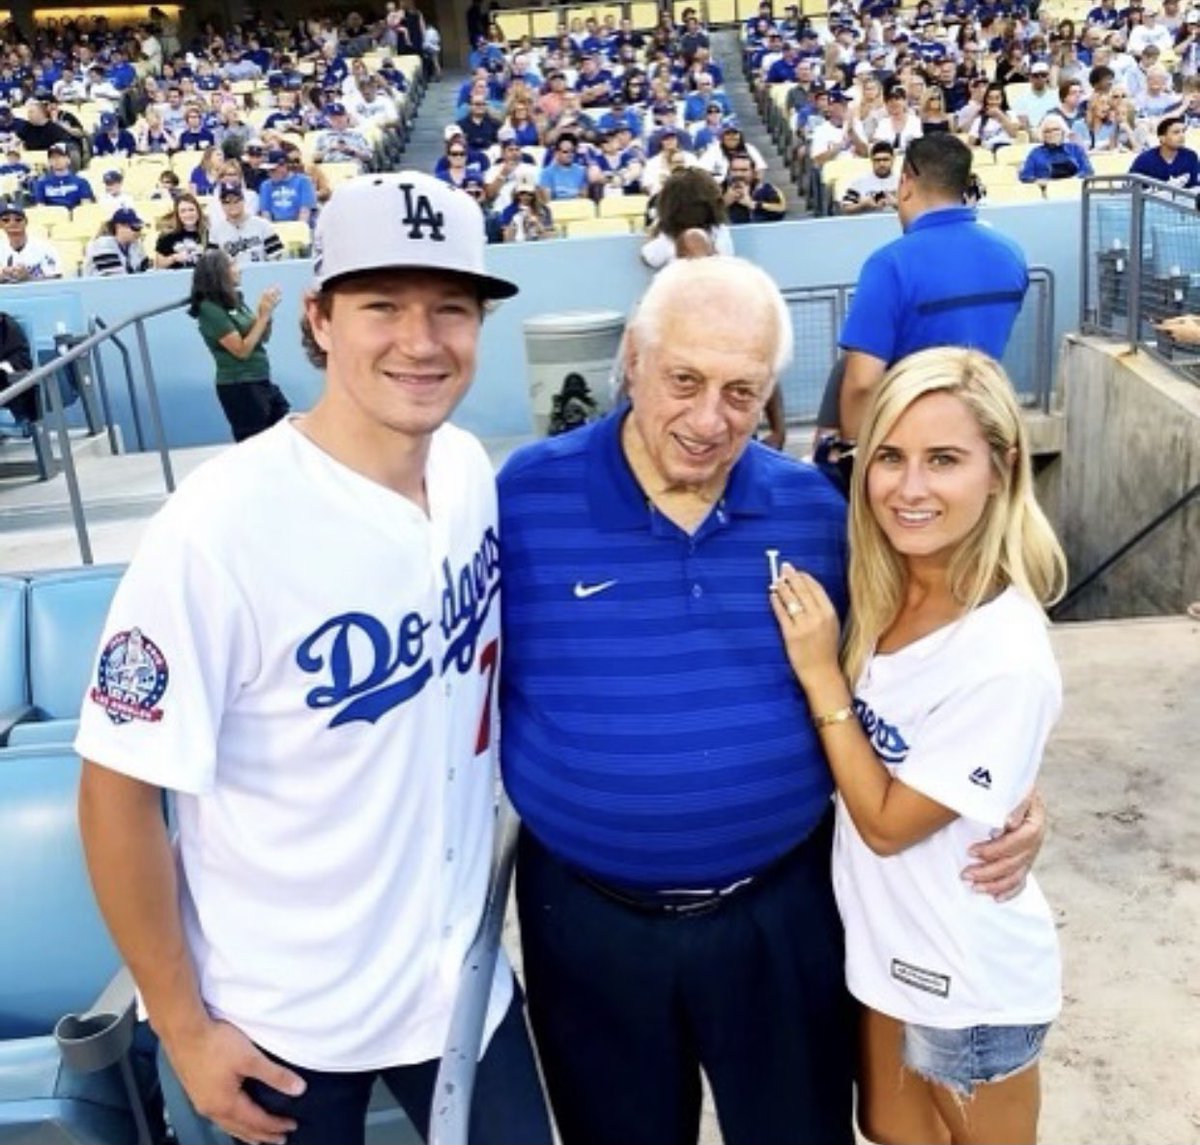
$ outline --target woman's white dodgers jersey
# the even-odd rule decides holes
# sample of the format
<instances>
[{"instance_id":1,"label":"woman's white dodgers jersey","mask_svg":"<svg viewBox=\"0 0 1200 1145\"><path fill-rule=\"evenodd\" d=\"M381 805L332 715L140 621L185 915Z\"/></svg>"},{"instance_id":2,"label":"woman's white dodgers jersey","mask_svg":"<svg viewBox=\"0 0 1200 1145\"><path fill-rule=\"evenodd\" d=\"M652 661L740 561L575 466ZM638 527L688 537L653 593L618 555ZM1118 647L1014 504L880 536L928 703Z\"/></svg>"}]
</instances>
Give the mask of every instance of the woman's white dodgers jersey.
<instances>
[{"instance_id":1,"label":"woman's white dodgers jersey","mask_svg":"<svg viewBox=\"0 0 1200 1145\"><path fill-rule=\"evenodd\" d=\"M1045 744L1061 708L1061 682L1040 608L1012 588L962 619L892 654L872 657L856 690L855 708L874 749L897 779L960 815L958 819L898 854L880 858L865 845L840 799L833 862L835 890L846 930L847 983L854 996L875 1010L904 1021L942 1028L1051 1022L1060 1009L1060 960L1053 916L1033 876L1016 898L1001 904L965 884L960 873L971 861L967 848L1001 831L1010 812L1033 787Z\"/></svg>"}]
</instances>

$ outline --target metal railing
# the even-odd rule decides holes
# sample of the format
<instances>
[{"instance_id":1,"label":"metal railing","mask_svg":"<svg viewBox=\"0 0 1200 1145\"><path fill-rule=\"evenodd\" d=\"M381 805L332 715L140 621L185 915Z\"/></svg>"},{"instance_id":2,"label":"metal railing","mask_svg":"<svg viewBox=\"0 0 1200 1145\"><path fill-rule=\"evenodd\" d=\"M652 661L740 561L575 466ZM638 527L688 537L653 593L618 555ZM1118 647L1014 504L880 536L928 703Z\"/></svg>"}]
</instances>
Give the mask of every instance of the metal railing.
<instances>
[{"instance_id":1,"label":"metal railing","mask_svg":"<svg viewBox=\"0 0 1200 1145\"><path fill-rule=\"evenodd\" d=\"M1187 313L1200 314L1200 223L1198 194L1139 176L1099 176L1086 180L1083 187L1080 280L1080 331L1121 340L1161 361L1191 381L1200 381L1200 353L1184 347L1157 327L1164 319Z\"/></svg>"},{"instance_id":2,"label":"metal railing","mask_svg":"<svg viewBox=\"0 0 1200 1145\"><path fill-rule=\"evenodd\" d=\"M839 354L838 339L854 294L854 284L833 284L824 286L785 289L783 293L792 321L795 349L794 361L780 380L788 423L814 422L829 374ZM1030 267L1030 286L1008 344L1003 363L1023 407L1050 412L1054 383L1055 280L1049 267Z\"/></svg>"},{"instance_id":3,"label":"metal railing","mask_svg":"<svg viewBox=\"0 0 1200 1145\"><path fill-rule=\"evenodd\" d=\"M115 447L116 441L101 354L95 351L107 341L113 341L123 358L127 388L139 450L145 447L129 352L116 336L132 325L137 340L145 397L167 493L175 491L175 480L169 450L166 441L158 395L145 327L147 320L183 307L188 299L181 299L131 315L110 328L97 318L92 319L90 326L97 329L68 350L34 369L12 386L0 392L0 407L33 390L40 389L42 417L49 417L57 443L82 563L89 566L94 560L66 417L66 407L58 381L59 370L93 353L97 368L97 379L110 444Z\"/></svg>"}]
</instances>

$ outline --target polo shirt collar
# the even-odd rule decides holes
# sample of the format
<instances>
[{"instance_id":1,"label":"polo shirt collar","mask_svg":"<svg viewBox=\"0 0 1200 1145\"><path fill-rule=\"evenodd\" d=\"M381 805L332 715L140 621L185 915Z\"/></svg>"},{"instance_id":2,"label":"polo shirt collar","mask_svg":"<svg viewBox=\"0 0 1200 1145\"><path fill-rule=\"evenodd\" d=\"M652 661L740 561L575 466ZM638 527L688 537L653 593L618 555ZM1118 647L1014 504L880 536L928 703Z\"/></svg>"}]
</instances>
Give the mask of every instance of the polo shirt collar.
<instances>
[{"instance_id":1,"label":"polo shirt collar","mask_svg":"<svg viewBox=\"0 0 1200 1145\"><path fill-rule=\"evenodd\" d=\"M591 521L601 531L647 529L650 519L646 494L639 484L624 454L621 442L621 429L630 408L628 402L623 402L611 413L593 425L588 450L588 502ZM762 447L751 442L735 464L729 476L721 506L729 516L763 516L770 512L772 504L771 485L762 463Z\"/></svg>"},{"instance_id":2,"label":"polo shirt collar","mask_svg":"<svg viewBox=\"0 0 1200 1145\"><path fill-rule=\"evenodd\" d=\"M925 212L912 221L906 229L906 233L912 233L916 231L940 226L976 220L977 213L974 207L955 205L937 208Z\"/></svg>"}]
</instances>

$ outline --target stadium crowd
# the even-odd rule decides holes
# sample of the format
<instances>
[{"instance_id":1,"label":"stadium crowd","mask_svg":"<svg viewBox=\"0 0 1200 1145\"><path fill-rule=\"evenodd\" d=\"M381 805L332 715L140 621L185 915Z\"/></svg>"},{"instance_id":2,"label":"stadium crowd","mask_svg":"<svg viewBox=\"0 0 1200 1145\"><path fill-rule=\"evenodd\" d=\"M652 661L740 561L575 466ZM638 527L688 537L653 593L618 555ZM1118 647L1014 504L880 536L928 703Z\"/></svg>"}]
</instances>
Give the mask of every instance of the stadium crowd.
<instances>
[{"instance_id":1,"label":"stadium crowd","mask_svg":"<svg viewBox=\"0 0 1200 1145\"><path fill-rule=\"evenodd\" d=\"M82 273L108 275L193 266L205 247L218 246L241 264L307 253L317 212L338 181L365 171L393 169L399 160L422 87L438 67L439 38L409 0L389 1L380 17L366 22L359 13L287 23L282 17L233 26L223 33L206 24L190 42L181 43L177 26L157 8L144 23L116 27L104 16L43 20L31 41L7 24L0 53L0 278L9 282Z\"/></svg>"}]
</instances>

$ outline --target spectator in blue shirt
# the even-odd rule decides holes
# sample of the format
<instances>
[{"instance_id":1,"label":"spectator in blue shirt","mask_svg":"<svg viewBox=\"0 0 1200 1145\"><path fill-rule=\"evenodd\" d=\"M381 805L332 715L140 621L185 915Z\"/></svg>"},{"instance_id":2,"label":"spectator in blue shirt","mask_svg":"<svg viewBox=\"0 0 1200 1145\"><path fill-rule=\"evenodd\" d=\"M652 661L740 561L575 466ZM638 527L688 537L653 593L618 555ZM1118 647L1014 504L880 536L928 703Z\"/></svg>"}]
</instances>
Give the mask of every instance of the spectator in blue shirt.
<instances>
[{"instance_id":1,"label":"spectator in blue shirt","mask_svg":"<svg viewBox=\"0 0 1200 1145\"><path fill-rule=\"evenodd\" d=\"M1158 147L1141 152L1134 160L1130 168L1130 174L1140 175L1181 188L1190 188L1200 185L1200 159L1194 151L1184 145L1186 131L1183 117L1166 117L1157 125Z\"/></svg>"},{"instance_id":2,"label":"spectator in blue shirt","mask_svg":"<svg viewBox=\"0 0 1200 1145\"><path fill-rule=\"evenodd\" d=\"M49 172L37 180L34 185L34 199L38 204L62 206L71 209L85 201L96 201L90 184L72 171L70 153L66 144L56 143L48 149Z\"/></svg>"},{"instance_id":3,"label":"spectator in blue shirt","mask_svg":"<svg viewBox=\"0 0 1200 1145\"><path fill-rule=\"evenodd\" d=\"M196 107L188 107L184 117L184 130L178 135L178 149L185 151L202 151L215 144L216 140L212 131L204 125L201 110Z\"/></svg>"},{"instance_id":4,"label":"spectator in blue shirt","mask_svg":"<svg viewBox=\"0 0 1200 1145\"><path fill-rule=\"evenodd\" d=\"M582 197L587 193L588 183L587 170L578 160L578 138L572 134L564 133L559 136L554 147L553 158L543 169L539 177L539 186L544 200L568 199Z\"/></svg>"},{"instance_id":5,"label":"spectator in blue shirt","mask_svg":"<svg viewBox=\"0 0 1200 1145\"><path fill-rule=\"evenodd\" d=\"M1065 120L1056 113L1051 113L1042 120L1041 130L1042 142L1028 153L1019 173L1020 182L1044 184L1050 180L1090 177L1094 172L1086 151L1079 143L1067 138L1067 126Z\"/></svg>"},{"instance_id":6,"label":"spectator in blue shirt","mask_svg":"<svg viewBox=\"0 0 1200 1145\"><path fill-rule=\"evenodd\" d=\"M270 169L269 177L259 187L260 214L272 222L294 221L309 222L317 206L316 192L312 182L307 175L290 169L285 151L276 150L268 153L265 165Z\"/></svg>"},{"instance_id":7,"label":"spectator in blue shirt","mask_svg":"<svg viewBox=\"0 0 1200 1145\"><path fill-rule=\"evenodd\" d=\"M137 150L136 140L132 133L121 127L117 116L111 112L103 112L99 118L97 131L92 140L92 151L94 155L121 155L131 157Z\"/></svg>"}]
</instances>

